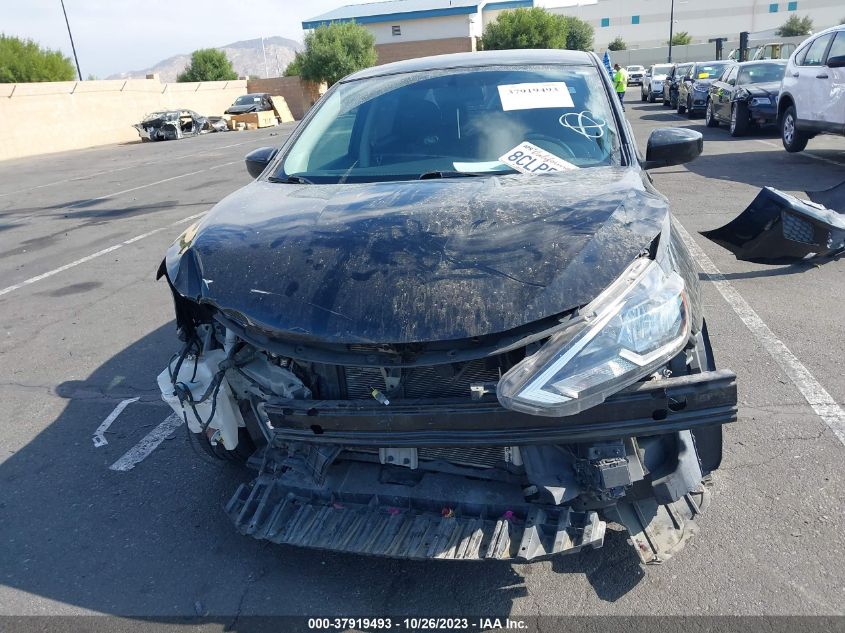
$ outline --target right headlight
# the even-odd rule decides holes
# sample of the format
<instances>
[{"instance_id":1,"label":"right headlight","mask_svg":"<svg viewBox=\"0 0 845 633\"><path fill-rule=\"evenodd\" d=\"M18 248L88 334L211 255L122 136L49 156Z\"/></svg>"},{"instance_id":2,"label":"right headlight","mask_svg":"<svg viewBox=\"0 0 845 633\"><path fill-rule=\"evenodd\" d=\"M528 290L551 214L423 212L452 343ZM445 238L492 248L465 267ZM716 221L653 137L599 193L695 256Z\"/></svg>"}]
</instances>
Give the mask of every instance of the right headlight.
<instances>
[{"instance_id":1,"label":"right headlight","mask_svg":"<svg viewBox=\"0 0 845 633\"><path fill-rule=\"evenodd\" d=\"M534 354L524 359L504 375L498 384L497 397L504 407L535 415L565 416L574 414L603 402L610 395L654 372L681 351L686 344L690 333L689 305L683 280L677 273L664 271L654 260L639 258L621 276L584 309L568 328L554 335Z\"/></svg>"}]
</instances>

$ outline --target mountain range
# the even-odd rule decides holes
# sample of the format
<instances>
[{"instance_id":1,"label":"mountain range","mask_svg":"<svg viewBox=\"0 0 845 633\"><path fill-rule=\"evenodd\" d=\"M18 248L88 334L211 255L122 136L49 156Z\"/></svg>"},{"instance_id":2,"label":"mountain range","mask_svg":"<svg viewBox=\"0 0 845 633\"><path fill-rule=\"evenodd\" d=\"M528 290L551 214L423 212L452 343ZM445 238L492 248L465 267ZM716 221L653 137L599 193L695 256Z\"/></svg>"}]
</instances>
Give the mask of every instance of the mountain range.
<instances>
[{"instance_id":1,"label":"mountain range","mask_svg":"<svg viewBox=\"0 0 845 633\"><path fill-rule=\"evenodd\" d=\"M216 48L225 52L239 76L276 77L281 76L287 66L293 59L296 52L302 49L302 43L279 36L263 38L264 50L261 38L236 42ZM107 79L119 79L142 78L149 74L158 73L162 82L171 82L176 80L176 76L186 68L190 60L190 54L179 54L163 60L148 68L120 73L107 77Z\"/></svg>"}]
</instances>

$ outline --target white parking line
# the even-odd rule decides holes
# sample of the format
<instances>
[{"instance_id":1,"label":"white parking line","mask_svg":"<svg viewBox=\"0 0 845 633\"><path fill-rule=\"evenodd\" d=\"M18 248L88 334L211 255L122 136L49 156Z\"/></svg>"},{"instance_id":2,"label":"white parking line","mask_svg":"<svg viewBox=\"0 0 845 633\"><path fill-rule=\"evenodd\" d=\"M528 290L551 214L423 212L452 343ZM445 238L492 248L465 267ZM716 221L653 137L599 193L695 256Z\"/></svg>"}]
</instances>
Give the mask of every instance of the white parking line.
<instances>
[{"instance_id":1,"label":"white parking line","mask_svg":"<svg viewBox=\"0 0 845 633\"><path fill-rule=\"evenodd\" d=\"M751 307L686 231L679 223L673 225L678 231L694 258L722 296L764 348L780 366L815 412L821 418L843 445L845 445L845 412L810 372L772 331Z\"/></svg>"},{"instance_id":2,"label":"white parking line","mask_svg":"<svg viewBox=\"0 0 845 633\"><path fill-rule=\"evenodd\" d=\"M131 470L139 463L148 457L162 442L184 423L184 420L175 413L173 413L151 431L143 438L131 449L109 467L112 471L125 472Z\"/></svg>"},{"instance_id":3,"label":"white parking line","mask_svg":"<svg viewBox=\"0 0 845 633\"><path fill-rule=\"evenodd\" d=\"M104 434L125 408L130 404L138 401L141 397L134 397L136 398L126 399L120 402L104 421L100 425L96 430L92 438L95 447L99 448L108 444L108 442L104 435Z\"/></svg>"},{"instance_id":4,"label":"white parking line","mask_svg":"<svg viewBox=\"0 0 845 633\"><path fill-rule=\"evenodd\" d=\"M208 212L202 212L182 219L167 225L136 236L101 250L52 270L7 287L0 290L0 296L7 294L24 287L30 285L107 254L126 246L171 228L191 221L203 216Z\"/></svg>"},{"instance_id":5,"label":"white parking line","mask_svg":"<svg viewBox=\"0 0 845 633\"><path fill-rule=\"evenodd\" d=\"M808 151L804 151L797 155L799 155L814 159L818 161L825 162L840 167L845 166L845 163L838 162L834 160L816 155ZM757 142L778 149L782 149L782 145L759 139L752 139Z\"/></svg>"},{"instance_id":6,"label":"white parking line","mask_svg":"<svg viewBox=\"0 0 845 633\"><path fill-rule=\"evenodd\" d=\"M204 151L169 157L162 157L136 164L97 172L89 173L83 176L68 178L39 185L8 192L0 193L0 197L4 197L16 194L40 189L66 183L89 179L99 176L106 175L127 170L150 165L176 161L197 156L214 153L220 150L236 147L256 142L258 139L251 139L251 140L228 145L220 146Z\"/></svg>"}]
</instances>

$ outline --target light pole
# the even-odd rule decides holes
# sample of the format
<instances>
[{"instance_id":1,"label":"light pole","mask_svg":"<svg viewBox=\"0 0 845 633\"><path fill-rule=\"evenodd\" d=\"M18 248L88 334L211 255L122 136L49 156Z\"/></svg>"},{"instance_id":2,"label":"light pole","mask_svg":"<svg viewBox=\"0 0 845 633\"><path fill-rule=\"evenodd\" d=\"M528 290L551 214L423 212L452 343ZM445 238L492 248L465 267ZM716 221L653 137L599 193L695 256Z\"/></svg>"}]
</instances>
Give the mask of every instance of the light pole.
<instances>
[{"instance_id":1,"label":"light pole","mask_svg":"<svg viewBox=\"0 0 845 633\"><path fill-rule=\"evenodd\" d=\"M262 52L263 54L265 74L265 78L269 78L269 73L268 69L266 52L263 34L261 37Z\"/></svg>"},{"instance_id":2,"label":"light pole","mask_svg":"<svg viewBox=\"0 0 845 633\"><path fill-rule=\"evenodd\" d=\"M671 0L670 17L670 23L668 49L668 63L672 63L672 54L674 17L674 0Z\"/></svg>"},{"instance_id":3,"label":"light pole","mask_svg":"<svg viewBox=\"0 0 845 633\"><path fill-rule=\"evenodd\" d=\"M69 35L70 41L78 75L80 81L82 81L82 77L77 55L75 50L75 46L73 40L72 35L63 0L60 0Z\"/></svg>"}]
</instances>

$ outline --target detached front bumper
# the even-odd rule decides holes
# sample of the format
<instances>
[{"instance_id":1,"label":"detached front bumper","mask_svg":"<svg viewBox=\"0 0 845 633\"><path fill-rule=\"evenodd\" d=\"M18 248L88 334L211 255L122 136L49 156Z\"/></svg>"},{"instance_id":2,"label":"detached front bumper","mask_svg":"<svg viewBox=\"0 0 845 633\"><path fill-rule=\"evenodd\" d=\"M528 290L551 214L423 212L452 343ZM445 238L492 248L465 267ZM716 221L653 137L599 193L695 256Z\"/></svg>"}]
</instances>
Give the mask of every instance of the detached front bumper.
<instances>
[{"instance_id":1,"label":"detached front bumper","mask_svg":"<svg viewBox=\"0 0 845 633\"><path fill-rule=\"evenodd\" d=\"M462 400L445 401L435 400L385 406L367 401L332 401L276 400L260 405L271 427L274 441L290 441L351 446L382 446L405 447L440 446L500 446L574 443L597 440L654 435L729 423L736 419L737 405L736 375L728 370L716 370L692 375L640 383L616 394L601 404L575 415L562 418L534 416L504 409L497 401L477 402Z\"/></svg>"}]
</instances>

